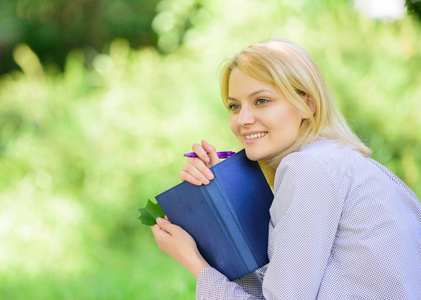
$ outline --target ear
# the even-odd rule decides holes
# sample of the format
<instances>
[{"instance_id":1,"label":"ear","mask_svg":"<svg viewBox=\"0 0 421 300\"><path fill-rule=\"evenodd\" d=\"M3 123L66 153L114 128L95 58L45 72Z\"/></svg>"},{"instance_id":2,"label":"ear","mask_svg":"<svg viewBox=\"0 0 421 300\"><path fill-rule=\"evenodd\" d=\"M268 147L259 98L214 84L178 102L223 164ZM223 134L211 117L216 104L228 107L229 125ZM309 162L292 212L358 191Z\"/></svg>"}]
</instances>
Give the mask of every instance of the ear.
<instances>
[{"instance_id":1,"label":"ear","mask_svg":"<svg viewBox=\"0 0 421 300\"><path fill-rule=\"evenodd\" d=\"M308 94L306 94L306 99L307 97L306 101L309 108L313 115L314 115L314 114L317 110L317 108L315 100L314 100L313 96L312 96Z\"/></svg>"},{"instance_id":2,"label":"ear","mask_svg":"<svg viewBox=\"0 0 421 300\"><path fill-rule=\"evenodd\" d=\"M303 97L304 102L305 101L309 108L313 116L317 109L316 103L314 99L311 95L307 94L306 93ZM309 115L307 114L302 115L303 119L308 119L309 117Z\"/></svg>"}]
</instances>

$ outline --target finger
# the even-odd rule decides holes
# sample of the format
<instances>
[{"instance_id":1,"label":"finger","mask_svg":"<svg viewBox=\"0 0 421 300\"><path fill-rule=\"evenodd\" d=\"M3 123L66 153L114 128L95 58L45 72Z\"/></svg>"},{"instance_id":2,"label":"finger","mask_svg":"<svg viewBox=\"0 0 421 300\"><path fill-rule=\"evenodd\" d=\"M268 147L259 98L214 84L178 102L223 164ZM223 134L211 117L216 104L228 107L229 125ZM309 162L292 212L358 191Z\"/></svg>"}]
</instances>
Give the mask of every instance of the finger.
<instances>
[{"instance_id":1,"label":"finger","mask_svg":"<svg viewBox=\"0 0 421 300\"><path fill-rule=\"evenodd\" d=\"M195 178L191 175L185 171L180 171L179 173L179 177L182 181L186 181L192 184L199 186L203 184L204 183L200 181Z\"/></svg>"},{"instance_id":2,"label":"finger","mask_svg":"<svg viewBox=\"0 0 421 300\"><path fill-rule=\"evenodd\" d=\"M201 144L196 143L192 145L192 149L196 154L203 162L208 163L210 162L210 159L206 151Z\"/></svg>"},{"instance_id":3,"label":"finger","mask_svg":"<svg viewBox=\"0 0 421 300\"><path fill-rule=\"evenodd\" d=\"M156 242L159 244L162 240L164 238L170 236L170 234L164 230L157 224L152 226L151 225L151 229L155 238Z\"/></svg>"},{"instance_id":4,"label":"finger","mask_svg":"<svg viewBox=\"0 0 421 300\"><path fill-rule=\"evenodd\" d=\"M157 225L163 230L172 235L172 233L177 227L176 225L170 224L172 223L168 220L163 218L158 217L156 220Z\"/></svg>"},{"instance_id":5,"label":"finger","mask_svg":"<svg viewBox=\"0 0 421 300\"><path fill-rule=\"evenodd\" d=\"M209 178L208 180L206 176L207 175L202 172L207 168L204 164L200 159L195 159L199 162L194 162L194 160L191 160L183 165L182 171L184 171L190 175L197 180L205 184L208 184Z\"/></svg>"},{"instance_id":6,"label":"finger","mask_svg":"<svg viewBox=\"0 0 421 300\"><path fill-rule=\"evenodd\" d=\"M210 160L210 166L216 165L216 164L220 162L220 160L217 154L215 147L207 142L206 140L202 140L202 145L203 149L207 152L207 154Z\"/></svg>"},{"instance_id":7,"label":"finger","mask_svg":"<svg viewBox=\"0 0 421 300\"><path fill-rule=\"evenodd\" d=\"M155 240L158 245L159 249L166 252L165 250L166 250L169 239L172 237L170 233L159 227L159 225L155 225L151 227Z\"/></svg>"},{"instance_id":8,"label":"finger","mask_svg":"<svg viewBox=\"0 0 421 300\"><path fill-rule=\"evenodd\" d=\"M209 184L209 180L213 180L213 175L211 171L209 169L200 159L196 158L194 159L189 159L189 162L185 163L181 171L183 171L187 173L188 174L179 174L179 177L183 177L188 181L190 182L191 177L187 176L189 175L204 184Z\"/></svg>"},{"instance_id":9,"label":"finger","mask_svg":"<svg viewBox=\"0 0 421 300\"><path fill-rule=\"evenodd\" d=\"M195 167L190 169L194 170L194 168L200 172L202 174L209 180L212 180L214 177L212 172L209 168L204 162L199 159L195 158L189 160L190 164L194 166L192 167Z\"/></svg>"},{"instance_id":10,"label":"finger","mask_svg":"<svg viewBox=\"0 0 421 300\"><path fill-rule=\"evenodd\" d=\"M157 235L158 231L159 231L161 230L159 226L158 225L155 225L151 226L151 229L156 239Z\"/></svg>"}]
</instances>

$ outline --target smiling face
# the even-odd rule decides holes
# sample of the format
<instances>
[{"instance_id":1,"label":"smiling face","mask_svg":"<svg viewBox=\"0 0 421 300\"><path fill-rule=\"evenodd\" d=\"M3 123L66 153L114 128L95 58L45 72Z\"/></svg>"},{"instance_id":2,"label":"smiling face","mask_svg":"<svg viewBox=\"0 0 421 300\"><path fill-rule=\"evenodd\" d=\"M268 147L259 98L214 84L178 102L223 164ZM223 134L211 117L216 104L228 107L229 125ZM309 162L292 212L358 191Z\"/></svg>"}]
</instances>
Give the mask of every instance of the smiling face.
<instances>
[{"instance_id":1,"label":"smiling face","mask_svg":"<svg viewBox=\"0 0 421 300\"><path fill-rule=\"evenodd\" d=\"M230 125L231 129L244 147L248 158L253 161L262 160L270 160L291 146L297 138L301 122L305 116L282 95L277 90L274 86L257 80L249 76L239 69L234 67L229 78L228 95L228 105L230 112Z\"/></svg>"}]
</instances>

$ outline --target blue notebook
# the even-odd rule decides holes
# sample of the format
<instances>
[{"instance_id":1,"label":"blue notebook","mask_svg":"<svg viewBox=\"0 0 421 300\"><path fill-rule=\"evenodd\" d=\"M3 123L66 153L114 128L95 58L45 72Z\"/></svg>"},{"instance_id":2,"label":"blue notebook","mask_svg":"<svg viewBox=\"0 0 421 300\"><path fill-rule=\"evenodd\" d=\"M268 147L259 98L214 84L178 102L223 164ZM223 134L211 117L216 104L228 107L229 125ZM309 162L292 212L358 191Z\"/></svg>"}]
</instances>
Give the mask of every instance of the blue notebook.
<instances>
[{"instance_id":1,"label":"blue notebook","mask_svg":"<svg viewBox=\"0 0 421 300\"><path fill-rule=\"evenodd\" d=\"M199 251L210 265L232 280L237 279L250 273L267 264L268 228L270 218L269 209L273 200L273 194L257 162L248 160L243 150L210 168L214 174L214 178L209 185L196 186L187 182L183 182L168 190L156 196L157 201L171 222L184 228L196 241Z\"/></svg>"}]
</instances>

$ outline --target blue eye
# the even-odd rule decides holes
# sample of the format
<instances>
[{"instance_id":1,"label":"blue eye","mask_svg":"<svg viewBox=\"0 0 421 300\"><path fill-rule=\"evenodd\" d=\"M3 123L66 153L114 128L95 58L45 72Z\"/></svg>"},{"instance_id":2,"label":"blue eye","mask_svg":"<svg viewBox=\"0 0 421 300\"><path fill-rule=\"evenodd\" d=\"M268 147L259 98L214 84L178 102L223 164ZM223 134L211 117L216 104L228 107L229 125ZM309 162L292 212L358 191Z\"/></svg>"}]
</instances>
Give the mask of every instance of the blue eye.
<instances>
[{"instance_id":1,"label":"blue eye","mask_svg":"<svg viewBox=\"0 0 421 300\"><path fill-rule=\"evenodd\" d=\"M268 100L264 99L257 99L256 104L264 104L268 102Z\"/></svg>"},{"instance_id":2,"label":"blue eye","mask_svg":"<svg viewBox=\"0 0 421 300\"><path fill-rule=\"evenodd\" d=\"M229 110L233 110L232 111L236 110L240 108L240 106L235 104L229 104L228 106Z\"/></svg>"}]
</instances>

